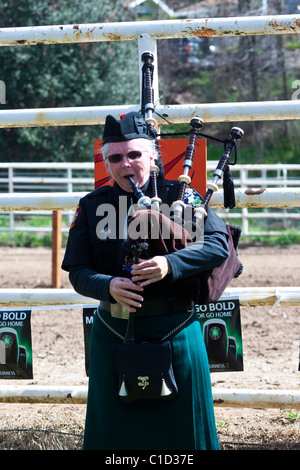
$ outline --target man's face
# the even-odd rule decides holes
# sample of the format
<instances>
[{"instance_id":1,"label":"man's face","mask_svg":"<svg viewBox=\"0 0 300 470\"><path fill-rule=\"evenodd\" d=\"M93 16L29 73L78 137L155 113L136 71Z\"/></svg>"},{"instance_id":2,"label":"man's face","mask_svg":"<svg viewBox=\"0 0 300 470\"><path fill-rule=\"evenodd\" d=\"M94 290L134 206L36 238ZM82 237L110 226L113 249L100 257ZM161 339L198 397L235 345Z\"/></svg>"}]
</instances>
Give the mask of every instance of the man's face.
<instances>
[{"instance_id":1,"label":"man's face","mask_svg":"<svg viewBox=\"0 0 300 470\"><path fill-rule=\"evenodd\" d=\"M126 176L131 176L135 183L140 187L141 187L145 184L149 177L151 165L154 163L154 153L149 151L145 144L148 142L144 139L134 139L129 141L108 143L108 148L107 157L105 160L106 169L108 173L122 189L128 192L132 192L132 189ZM118 163L109 161L109 157L113 155L117 155L119 154L123 156ZM135 152L137 151L141 152L140 158L130 159L131 152Z\"/></svg>"}]
</instances>

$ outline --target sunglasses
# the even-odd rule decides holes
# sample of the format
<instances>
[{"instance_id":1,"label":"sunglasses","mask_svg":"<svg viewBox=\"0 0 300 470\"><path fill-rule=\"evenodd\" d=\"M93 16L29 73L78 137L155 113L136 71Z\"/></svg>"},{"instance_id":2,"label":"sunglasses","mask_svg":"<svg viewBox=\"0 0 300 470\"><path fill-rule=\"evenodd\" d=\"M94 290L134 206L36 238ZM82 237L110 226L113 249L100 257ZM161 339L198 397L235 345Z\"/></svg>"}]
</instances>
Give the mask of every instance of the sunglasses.
<instances>
[{"instance_id":1,"label":"sunglasses","mask_svg":"<svg viewBox=\"0 0 300 470\"><path fill-rule=\"evenodd\" d=\"M122 160L123 156L127 156L127 158L131 160L135 160L141 158L142 154L142 152L137 150L138 151L131 151L128 153L124 155L122 154L112 154L108 156L107 155L107 160L111 163L115 164L120 162Z\"/></svg>"}]
</instances>

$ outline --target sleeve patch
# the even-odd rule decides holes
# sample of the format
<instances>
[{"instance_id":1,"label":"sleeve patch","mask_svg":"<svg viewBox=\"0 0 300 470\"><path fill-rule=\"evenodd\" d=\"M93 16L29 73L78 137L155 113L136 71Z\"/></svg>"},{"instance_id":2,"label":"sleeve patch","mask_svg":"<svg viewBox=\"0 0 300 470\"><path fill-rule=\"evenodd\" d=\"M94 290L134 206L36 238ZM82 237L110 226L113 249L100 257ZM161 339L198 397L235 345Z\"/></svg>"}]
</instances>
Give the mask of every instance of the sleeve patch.
<instances>
[{"instance_id":1,"label":"sleeve patch","mask_svg":"<svg viewBox=\"0 0 300 470\"><path fill-rule=\"evenodd\" d=\"M80 205L78 205L75 212L73 219L70 226L69 231L75 226L77 219L81 211L81 209Z\"/></svg>"}]
</instances>

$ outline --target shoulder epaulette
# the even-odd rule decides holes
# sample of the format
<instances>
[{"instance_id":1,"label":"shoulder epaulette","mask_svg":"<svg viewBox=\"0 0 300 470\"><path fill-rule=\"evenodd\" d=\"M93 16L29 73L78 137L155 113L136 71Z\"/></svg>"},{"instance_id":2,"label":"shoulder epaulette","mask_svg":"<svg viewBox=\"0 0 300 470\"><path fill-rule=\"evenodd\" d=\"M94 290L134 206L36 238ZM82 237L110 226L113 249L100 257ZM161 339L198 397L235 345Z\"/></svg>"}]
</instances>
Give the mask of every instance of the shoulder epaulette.
<instances>
[{"instance_id":1,"label":"shoulder epaulette","mask_svg":"<svg viewBox=\"0 0 300 470\"><path fill-rule=\"evenodd\" d=\"M96 196L100 194L102 194L108 192L112 190L112 186L108 185L103 185L105 186L100 186L100 187L91 192L86 195L88 197Z\"/></svg>"}]
</instances>

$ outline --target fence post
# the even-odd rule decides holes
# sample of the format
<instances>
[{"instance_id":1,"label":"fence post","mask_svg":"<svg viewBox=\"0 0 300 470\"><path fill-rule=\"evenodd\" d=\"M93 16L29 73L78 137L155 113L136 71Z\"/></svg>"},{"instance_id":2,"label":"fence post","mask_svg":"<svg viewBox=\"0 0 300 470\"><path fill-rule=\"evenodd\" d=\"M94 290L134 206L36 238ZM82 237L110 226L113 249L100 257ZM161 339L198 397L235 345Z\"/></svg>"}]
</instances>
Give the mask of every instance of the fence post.
<instances>
[{"instance_id":1,"label":"fence post","mask_svg":"<svg viewBox=\"0 0 300 470\"><path fill-rule=\"evenodd\" d=\"M62 224L62 210L57 210L52 212L52 288L61 288L61 259L62 237L62 232L61 228Z\"/></svg>"}]
</instances>

